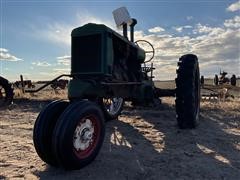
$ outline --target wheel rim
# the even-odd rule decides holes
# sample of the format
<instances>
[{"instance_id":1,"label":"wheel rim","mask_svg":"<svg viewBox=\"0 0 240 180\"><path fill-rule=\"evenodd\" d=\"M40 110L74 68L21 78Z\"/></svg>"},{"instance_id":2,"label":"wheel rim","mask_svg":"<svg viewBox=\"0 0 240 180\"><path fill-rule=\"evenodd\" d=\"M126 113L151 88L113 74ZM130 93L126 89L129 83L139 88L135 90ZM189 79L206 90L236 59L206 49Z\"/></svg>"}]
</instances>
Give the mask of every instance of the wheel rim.
<instances>
[{"instance_id":1,"label":"wheel rim","mask_svg":"<svg viewBox=\"0 0 240 180\"><path fill-rule=\"evenodd\" d=\"M81 119L77 125L73 136L73 146L74 152L79 159L83 159L91 155L95 148L99 140L100 134L100 126L99 122L95 116L94 115L90 115Z\"/></svg>"},{"instance_id":2,"label":"wheel rim","mask_svg":"<svg viewBox=\"0 0 240 180\"><path fill-rule=\"evenodd\" d=\"M114 115L118 113L120 110L122 106L123 100L123 98L119 98L113 97L115 98L107 98L105 99L104 97L103 102L104 106L107 111L110 115Z\"/></svg>"},{"instance_id":3,"label":"wheel rim","mask_svg":"<svg viewBox=\"0 0 240 180\"><path fill-rule=\"evenodd\" d=\"M4 88L0 85L0 104L3 104L5 100L6 96L6 92Z\"/></svg>"}]
</instances>

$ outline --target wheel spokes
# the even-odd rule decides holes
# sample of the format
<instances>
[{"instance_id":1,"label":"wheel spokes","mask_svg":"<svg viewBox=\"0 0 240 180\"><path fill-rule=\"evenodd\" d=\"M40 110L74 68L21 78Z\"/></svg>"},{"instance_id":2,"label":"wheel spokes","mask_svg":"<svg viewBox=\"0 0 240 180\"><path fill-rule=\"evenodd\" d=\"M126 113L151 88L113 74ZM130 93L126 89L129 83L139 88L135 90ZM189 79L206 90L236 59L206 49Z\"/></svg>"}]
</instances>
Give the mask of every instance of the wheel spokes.
<instances>
[{"instance_id":1,"label":"wheel spokes","mask_svg":"<svg viewBox=\"0 0 240 180\"><path fill-rule=\"evenodd\" d=\"M109 113L113 115L117 113L121 107L123 100L122 98L106 98L108 99L103 99L103 102L106 109Z\"/></svg>"}]
</instances>

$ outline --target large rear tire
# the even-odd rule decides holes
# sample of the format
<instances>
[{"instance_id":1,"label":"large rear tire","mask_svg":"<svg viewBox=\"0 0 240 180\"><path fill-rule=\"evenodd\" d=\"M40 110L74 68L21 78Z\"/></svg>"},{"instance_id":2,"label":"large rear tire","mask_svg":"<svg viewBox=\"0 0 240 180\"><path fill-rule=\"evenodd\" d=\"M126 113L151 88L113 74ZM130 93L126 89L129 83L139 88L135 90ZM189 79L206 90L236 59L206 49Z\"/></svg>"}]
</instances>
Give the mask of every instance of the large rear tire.
<instances>
[{"instance_id":1,"label":"large rear tire","mask_svg":"<svg viewBox=\"0 0 240 180\"><path fill-rule=\"evenodd\" d=\"M64 110L65 110L69 103L65 101L54 101L49 104L41 111L36 120L34 125L33 136L34 147L35 147L37 153L42 160L48 164L52 166L58 166L58 162L53 152L52 147L52 137L53 131L59 117Z\"/></svg>"},{"instance_id":2,"label":"large rear tire","mask_svg":"<svg viewBox=\"0 0 240 180\"><path fill-rule=\"evenodd\" d=\"M11 104L13 100L13 90L10 83L9 84L8 80L0 76L0 107L6 106Z\"/></svg>"},{"instance_id":3,"label":"large rear tire","mask_svg":"<svg viewBox=\"0 0 240 180\"><path fill-rule=\"evenodd\" d=\"M54 152L61 166L66 169L78 169L83 167L87 165L93 161L99 152L103 142L105 133L104 117L100 108L95 103L85 100L80 101L71 103L60 117L54 130L53 137L53 146Z\"/></svg>"},{"instance_id":4,"label":"large rear tire","mask_svg":"<svg viewBox=\"0 0 240 180\"><path fill-rule=\"evenodd\" d=\"M199 121L200 99L200 81L199 68L198 59L196 55L191 54L187 54L187 55L182 56L179 60L177 72L176 85L176 110L177 120L179 128L184 129L188 129L195 128L197 125Z\"/></svg>"}]
</instances>

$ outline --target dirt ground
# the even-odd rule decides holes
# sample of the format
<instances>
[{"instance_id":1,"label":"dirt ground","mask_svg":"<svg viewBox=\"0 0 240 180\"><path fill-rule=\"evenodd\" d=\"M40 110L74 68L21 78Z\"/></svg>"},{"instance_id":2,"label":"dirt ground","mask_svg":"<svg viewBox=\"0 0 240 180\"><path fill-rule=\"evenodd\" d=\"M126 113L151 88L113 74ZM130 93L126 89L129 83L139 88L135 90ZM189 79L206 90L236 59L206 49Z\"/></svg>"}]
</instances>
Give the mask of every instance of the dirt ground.
<instances>
[{"instance_id":1,"label":"dirt ground","mask_svg":"<svg viewBox=\"0 0 240 180\"><path fill-rule=\"evenodd\" d=\"M95 161L81 170L67 171L50 167L43 162L37 155L33 146L32 137L33 125L38 114L43 107L53 99L41 98L34 96L34 97L23 99L16 99L13 104L7 109L0 110L0 179L98 179L109 180L122 179L184 179L240 179L240 100L233 100L220 103L216 101L212 102L206 101L201 103L201 111L200 124L196 130L179 130L176 125L174 99L172 98L163 98L163 104L153 108L134 108L130 106L126 106L118 120L114 120L106 123L106 134L103 146Z\"/></svg>"}]
</instances>

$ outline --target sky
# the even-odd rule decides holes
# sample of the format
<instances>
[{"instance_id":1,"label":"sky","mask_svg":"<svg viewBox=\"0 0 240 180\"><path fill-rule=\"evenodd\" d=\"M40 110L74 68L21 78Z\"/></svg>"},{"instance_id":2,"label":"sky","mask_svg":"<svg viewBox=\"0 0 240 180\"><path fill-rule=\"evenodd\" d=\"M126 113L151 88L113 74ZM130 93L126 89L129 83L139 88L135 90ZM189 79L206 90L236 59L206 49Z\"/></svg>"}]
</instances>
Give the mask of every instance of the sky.
<instances>
[{"instance_id":1,"label":"sky","mask_svg":"<svg viewBox=\"0 0 240 180\"><path fill-rule=\"evenodd\" d=\"M106 25L117 31L111 11L123 6L127 7L131 17L136 18L139 23L136 25L135 40L143 39L152 43L156 53L153 62L156 69L154 72L155 80L165 80L174 79L178 60L180 56L189 53L193 53L198 56L200 65L200 73L206 77L212 77L221 70L227 71L230 77L233 73L240 77L240 0L148 0L136 1L132 0L126 1L102 1L90 0L86 1L64 0L1 0L0 12L1 16L0 21L0 75L12 81L18 80L21 73L25 79L38 80L49 80L63 73L70 73L71 44L70 39L71 30L90 22Z\"/></svg>"}]
</instances>

